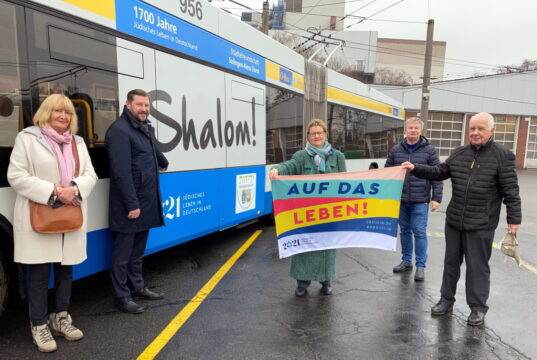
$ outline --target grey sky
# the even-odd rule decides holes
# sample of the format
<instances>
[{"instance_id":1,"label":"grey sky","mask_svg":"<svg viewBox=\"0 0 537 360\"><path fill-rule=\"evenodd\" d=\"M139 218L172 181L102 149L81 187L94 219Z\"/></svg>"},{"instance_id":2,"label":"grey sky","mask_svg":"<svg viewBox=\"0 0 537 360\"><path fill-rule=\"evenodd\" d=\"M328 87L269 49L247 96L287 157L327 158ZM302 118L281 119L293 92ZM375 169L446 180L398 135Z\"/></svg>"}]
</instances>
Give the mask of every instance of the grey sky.
<instances>
[{"instance_id":1,"label":"grey sky","mask_svg":"<svg viewBox=\"0 0 537 360\"><path fill-rule=\"evenodd\" d=\"M354 30L379 30L379 37L424 40L426 36L426 23L429 17L435 20L434 40L447 41L445 73L447 78L469 76L476 72L490 73L496 65L507 65L520 64L524 59L537 60L537 0L404 0L394 6L363 22L348 28ZM367 17L401 0L376 0L369 5L354 14ZM371 2L373 0L349 1L346 6L347 14ZM215 6L236 9L231 11L240 14L239 6L228 1L212 1ZM262 9L262 0L236 0L255 9ZM375 19L415 21L419 24L379 21ZM353 24L358 20L345 20L345 26ZM322 13L322 8L318 8L311 13ZM277 1L269 0L270 4ZM476 62L481 64L467 63Z\"/></svg>"}]
</instances>

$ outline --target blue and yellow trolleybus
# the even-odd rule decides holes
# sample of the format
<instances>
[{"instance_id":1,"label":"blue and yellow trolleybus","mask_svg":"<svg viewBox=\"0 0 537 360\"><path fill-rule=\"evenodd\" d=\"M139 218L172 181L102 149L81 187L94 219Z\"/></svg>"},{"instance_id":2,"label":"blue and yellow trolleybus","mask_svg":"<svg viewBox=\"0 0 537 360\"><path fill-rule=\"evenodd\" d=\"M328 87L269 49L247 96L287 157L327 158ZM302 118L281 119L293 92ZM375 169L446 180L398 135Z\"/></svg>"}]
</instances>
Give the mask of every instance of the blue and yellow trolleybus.
<instances>
[{"instance_id":1,"label":"blue and yellow trolleybus","mask_svg":"<svg viewBox=\"0 0 537 360\"><path fill-rule=\"evenodd\" d=\"M4 309L8 288L16 290L22 276L22 268L13 264L12 212L15 196L6 179L7 166L16 134L23 128L32 124L32 116L44 98L51 93L63 93L73 100L80 122L79 135L84 136L99 180L88 203L88 260L74 268L75 279L108 269L112 237L107 227L108 166L104 138L107 128L121 113L127 92L135 87L146 90L151 96L151 114L158 145L170 162L167 172L161 175L161 188L166 226L151 231L146 254L150 254L216 231L254 220L272 212L270 186L266 173L270 164L288 159L303 146L304 59L293 51L203 0L36 0L32 1L0 0L0 313ZM404 113L401 104L357 81L329 70L327 77L328 120L330 142L348 156L350 170L366 169L370 163L386 156L389 148L402 137Z\"/></svg>"}]
</instances>

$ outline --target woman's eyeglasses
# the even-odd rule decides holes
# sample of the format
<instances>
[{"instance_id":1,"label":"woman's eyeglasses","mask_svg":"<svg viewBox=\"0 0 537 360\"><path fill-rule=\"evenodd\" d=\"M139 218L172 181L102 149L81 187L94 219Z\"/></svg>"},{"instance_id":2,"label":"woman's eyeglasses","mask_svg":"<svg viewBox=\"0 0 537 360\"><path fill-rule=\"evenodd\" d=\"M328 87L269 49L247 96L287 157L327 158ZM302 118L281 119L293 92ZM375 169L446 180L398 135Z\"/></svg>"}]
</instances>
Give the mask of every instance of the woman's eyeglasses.
<instances>
[{"instance_id":1,"label":"woman's eyeglasses","mask_svg":"<svg viewBox=\"0 0 537 360\"><path fill-rule=\"evenodd\" d=\"M325 134L325 132L311 132L307 134L310 134L308 135L315 136L320 136Z\"/></svg>"}]
</instances>

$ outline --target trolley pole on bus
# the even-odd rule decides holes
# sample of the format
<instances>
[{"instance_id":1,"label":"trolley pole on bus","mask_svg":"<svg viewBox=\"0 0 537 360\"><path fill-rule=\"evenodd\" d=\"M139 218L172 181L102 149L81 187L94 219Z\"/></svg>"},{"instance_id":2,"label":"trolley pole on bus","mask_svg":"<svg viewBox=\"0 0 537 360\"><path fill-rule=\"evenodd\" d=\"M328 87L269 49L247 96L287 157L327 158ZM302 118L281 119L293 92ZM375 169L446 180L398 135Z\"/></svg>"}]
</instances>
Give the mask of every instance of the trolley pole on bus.
<instances>
[{"instance_id":1,"label":"trolley pole on bus","mask_svg":"<svg viewBox=\"0 0 537 360\"><path fill-rule=\"evenodd\" d=\"M269 7L268 0L267 0L263 2L262 19L262 27L261 31L265 34L268 35L269 25Z\"/></svg>"},{"instance_id":2,"label":"trolley pole on bus","mask_svg":"<svg viewBox=\"0 0 537 360\"><path fill-rule=\"evenodd\" d=\"M432 56L433 41L434 23L434 19L429 19L427 29L426 47L425 54L424 68L422 88L422 98L420 115L421 119L424 123L424 129L423 127L424 135L427 128L428 114L430 95L431 66Z\"/></svg>"}]
</instances>

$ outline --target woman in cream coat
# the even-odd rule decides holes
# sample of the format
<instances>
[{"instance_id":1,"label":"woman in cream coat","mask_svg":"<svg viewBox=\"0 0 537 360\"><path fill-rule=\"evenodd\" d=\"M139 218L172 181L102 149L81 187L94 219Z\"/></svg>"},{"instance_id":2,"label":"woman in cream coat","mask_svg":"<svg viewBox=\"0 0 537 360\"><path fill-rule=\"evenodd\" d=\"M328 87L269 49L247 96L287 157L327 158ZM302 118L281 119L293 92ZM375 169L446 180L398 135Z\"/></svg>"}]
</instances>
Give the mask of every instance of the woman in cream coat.
<instances>
[{"instance_id":1,"label":"woman in cream coat","mask_svg":"<svg viewBox=\"0 0 537 360\"><path fill-rule=\"evenodd\" d=\"M34 126L26 128L17 135L11 156L7 176L10 184L17 194L14 210L14 262L26 264L28 283L27 291L33 340L41 352L56 351L56 344L49 327L49 320L53 335L62 335L68 340L80 340L84 334L72 324L71 316L67 312L71 293L72 273L72 265L79 264L86 259L86 250L87 200L97 180L86 146L82 138L75 135L78 128L77 117L72 103L65 95L55 94L46 98L34 116ZM83 224L80 229L72 232L56 234L41 234L33 230L30 221L29 200L42 204L51 204L57 201L67 204L82 206ZM55 307L52 313L48 314L48 286L51 264L53 264L55 279ZM79 176L74 178L75 161L72 152L72 138L76 142L80 164Z\"/></svg>"}]
</instances>

